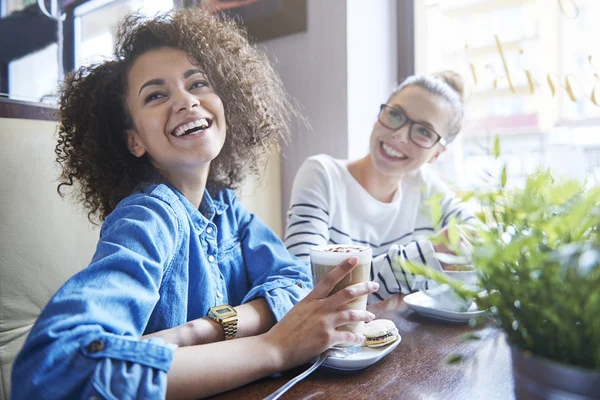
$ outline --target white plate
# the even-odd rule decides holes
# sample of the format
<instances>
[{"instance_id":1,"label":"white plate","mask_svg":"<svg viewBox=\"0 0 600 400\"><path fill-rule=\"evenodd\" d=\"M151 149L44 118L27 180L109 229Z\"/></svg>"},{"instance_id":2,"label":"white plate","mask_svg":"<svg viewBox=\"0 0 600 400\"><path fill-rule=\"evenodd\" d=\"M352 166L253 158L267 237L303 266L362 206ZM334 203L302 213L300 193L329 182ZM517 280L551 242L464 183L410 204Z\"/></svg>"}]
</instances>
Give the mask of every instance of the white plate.
<instances>
[{"instance_id":1,"label":"white plate","mask_svg":"<svg viewBox=\"0 0 600 400\"><path fill-rule=\"evenodd\" d=\"M401 337L399 334L395 341L388 345L376 348L364 347L358 352L351 354L344 358L332 357L328 357L321 365L340 370L346 370L350 371L363 369L376 363L396 348L401 341Z\"/></svg>"},{"instance_id":2,"label":"white plate","mask_svg":"<svg viewBox=\"0 0 600 400\"><path fill-rule=\"evenodd\" d=\"M404 297L404 301L407 305L409 307L418 313L431 318L452 322L457 322L466 323L472 318L481 315L486 312L483 310L478 310L477 306L474 302L466 312L460 312L441 309L437 307L432 299L420 292L415 292Z\"/></svg>"}]
</instances>

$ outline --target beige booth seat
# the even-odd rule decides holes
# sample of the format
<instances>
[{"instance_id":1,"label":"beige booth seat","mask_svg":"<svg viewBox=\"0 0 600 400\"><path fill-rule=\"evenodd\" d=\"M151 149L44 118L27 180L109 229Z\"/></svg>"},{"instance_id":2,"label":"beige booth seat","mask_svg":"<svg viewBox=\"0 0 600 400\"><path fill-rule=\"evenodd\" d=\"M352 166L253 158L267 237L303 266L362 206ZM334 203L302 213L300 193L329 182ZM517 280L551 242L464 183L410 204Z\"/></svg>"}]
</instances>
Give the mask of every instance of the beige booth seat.
<instances>
[{"instance_id":1,"label":"beige booth seat","mask_svg":"<svg viewBox=\"0 0 600 400\"><path fill-rule=\"evenodd\" d=\"M55 156L56 122L0 118L0 400L9 400L12 364L36 318L54 293L68 278L88 264L93 254L100 230L88 221L84 211L68 197L63 199L56 192L56 181L59 171L54 162ZM281 202L279 178L279 157L271 157L263 180L249 182L242 192L241 199L251 212L255 212L279 234L281 229Z\"/></svg>"},{"instance_id":2,"label":"beige booth seat","mask_svg":"<svg viewBox=\"0 0 600 400\"><path fill-rule=\"evenodd\" d=\"M84 211L72 203L69 197L62 199L56 192L56 181L59 172L54 162L54 154L56 122L0 118L0 400L9 400L12 364L36 318L54 293L69 277L89 263L96 245L99 230L88 221Z\"/></svg>"}]
</instances>

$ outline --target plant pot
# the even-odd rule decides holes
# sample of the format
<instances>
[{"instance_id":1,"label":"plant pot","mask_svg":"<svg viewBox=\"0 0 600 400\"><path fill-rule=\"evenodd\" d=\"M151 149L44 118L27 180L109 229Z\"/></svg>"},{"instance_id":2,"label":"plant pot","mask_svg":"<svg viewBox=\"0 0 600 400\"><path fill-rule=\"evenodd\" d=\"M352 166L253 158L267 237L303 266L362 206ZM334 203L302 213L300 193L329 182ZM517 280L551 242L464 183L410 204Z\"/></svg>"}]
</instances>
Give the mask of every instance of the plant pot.
<instances>
[{"instance_id":1,"label":"plant pot","mask_svg":"<svg viewBox=\"0 0 600 400\"><path fill-rule=\"evenodd\" d=\"M545 358L537 357L529 353L522 351L516 347L511 345L515 395L517 399L538 400L544 399L561 400L583 400L600 399L600 371L585 369L556 362Z\"/></svg>"}]
</instances>

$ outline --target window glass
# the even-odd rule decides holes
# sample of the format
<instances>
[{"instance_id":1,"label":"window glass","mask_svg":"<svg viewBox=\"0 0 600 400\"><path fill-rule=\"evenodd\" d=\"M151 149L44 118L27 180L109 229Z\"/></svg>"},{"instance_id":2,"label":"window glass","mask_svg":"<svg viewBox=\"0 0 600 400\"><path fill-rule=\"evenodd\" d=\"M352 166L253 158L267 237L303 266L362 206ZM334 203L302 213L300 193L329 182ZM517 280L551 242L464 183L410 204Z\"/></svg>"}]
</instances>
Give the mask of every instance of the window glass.
<instances>
[{"instance_id":1,"label":"window glass","mask_svg":"<svg viewBox=\"0 0 600 400\"><path fill-rule=\"evenodd\" d=\"M88 1L68 0L0 0L0 37L4 38L0 47L0 96L18 100L55 104L58 86L64 77L64 72L84 64L95 62L112 54L117 22L128 13L136 10L145 15L152 15L173 8L173 0L92 0Z\"/></svg>"},{"instance_id":2,"label":"window glass","mask_svg":"<svg viewBox=\"0 0 600 400\"><path fill-rule=\"evenodd\" d=\"M112 53L117 24L128 13L138 10L145 15L151 15L170 10L173 6L173 0L123 0L101 4L106 2L89 2L75 10L75 20L76 36L79 35L79 40L75 41L76 66L87 65L101 60Z\"/></svg>"},{"instance_id":3,"label":"window glass","mask_svg":"<svg viewBox=\"0 0 600 400\"><path fill-rule=\"evenodd\" d=\"M525 175L540 165L550 167L561 175L597 183L600 176L600 55L596 43L600 34L600 0L441 0L419 1L415 3L415 56L417 73L429 73L449 69L455 70L463 75L471 92L466 105L466 119L463 130L436 164L436 169L459 187L465 189L485 187L487 173L497 174L500 163L490 155L495 135L501 138L502 160L507 163L508 185L523 185Z\"/></svg>"},{"instance_id":4,"label":"window glass","mask_svg":"<svg viewBox=\"0 0 600 400\"><path fill-rule=\"evenodd\" d=\"M306 0L285 1L281 0L0 0L0 96L18 100L56 104L58 87L64 78L65 71L71 71L80 66L98 62L112 55L117 24L126 14L137 12L150 17L174 8L189 7L198 7L215 12L221 12L232 16L246 28L250 37L258 41L266 40L307 30L307 14Z\"/></svg>"}]
</instances>

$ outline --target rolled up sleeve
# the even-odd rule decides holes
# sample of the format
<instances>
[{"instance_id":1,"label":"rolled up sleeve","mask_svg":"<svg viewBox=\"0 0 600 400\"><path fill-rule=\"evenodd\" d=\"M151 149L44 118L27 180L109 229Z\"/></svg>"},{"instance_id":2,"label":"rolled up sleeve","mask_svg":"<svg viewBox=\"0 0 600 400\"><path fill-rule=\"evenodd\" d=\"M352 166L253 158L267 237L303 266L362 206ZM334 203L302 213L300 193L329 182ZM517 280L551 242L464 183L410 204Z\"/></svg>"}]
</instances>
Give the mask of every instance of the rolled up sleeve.
<instances>
[{"instance_id":1,"label":"rolled up sleeve","mask_svg":"<svg viewBox=\"0 0 600 400\"><path fill-rule=\"evenodd\" d=\"M387 253L379 256L373 259L372 280L379 283L380 287L379 291L370 295L368 299L369 304L375 303L384 299L395 293L401 293L405 294L414 292L418 289L418 285L426 281L426 277L413 274L402 266L402 262L409 261L413 263L425 265L435 270L442 271L441 265L435 256L435 252L432 243L427 239L422 239L407 244L406 246L400 246L396 244L390 246Z\"/></svg>"},{"instance_id":2,"label":"rolled up sleeve","mask_svg":"<svg viewBox=\"0 0 600 400\"><path fill-rule=\"evenodd\" d=\"M312 279L309 264L289 253L282 242L273 231L268 228L258 217L249 213L237 200L232 202L239 223L243 257L251 287L243 300L243 304L261 296L266 300L277 321L281 320L289 310L309 293L312 288Z\"/></svg>"},{"instance_id":3,"label":"rolled up sleeve","mask_svg":"<svg viewBox=\"0 0 600 400\"><path fill-rule=\"evenodd\" d=\"M176 346L172 344L165 344L160 338L154 338L144 341L122 338L106 334L90 337L91 341L80 349L83 356L95 361L91 379L84 390L84 398L98 396L102 398L115 399L123 398L124 393L134 394L133 398L156 399L164 399L166 395L167 373L172 363L173 353Z\"/></svg>"}]
</instances>

